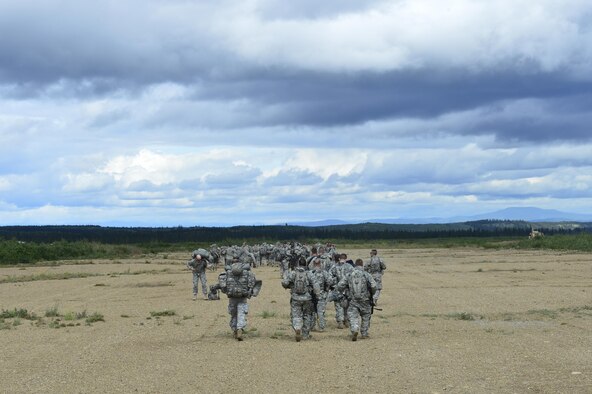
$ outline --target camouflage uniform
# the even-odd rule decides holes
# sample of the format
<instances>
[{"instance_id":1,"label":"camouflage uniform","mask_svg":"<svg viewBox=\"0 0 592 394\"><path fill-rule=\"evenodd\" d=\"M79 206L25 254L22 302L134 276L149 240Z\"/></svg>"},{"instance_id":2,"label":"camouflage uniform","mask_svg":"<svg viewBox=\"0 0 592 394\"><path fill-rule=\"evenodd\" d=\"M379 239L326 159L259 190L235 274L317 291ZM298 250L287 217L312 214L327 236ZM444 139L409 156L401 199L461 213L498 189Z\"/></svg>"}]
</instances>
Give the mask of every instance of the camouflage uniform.
<instances>
[{"instance_id":1,"label":"camouflage uniform","mask_svg":"<svg viewBox=\"0 0 592 394\"><path fill-rule=\"evenodd\" d=\"M346 319L345 315L347 308L347 298L345 298L343 293L340 289L335 289L329 296L328 301L334 301L336 314L336 320L339 328L343 328L343 325ZM354 268L350 265L345 263L345 261L340 261L331 267L330 273L333 279L332 279L334 283L338 283L346 277Z\"/></svg>"},{"instance_id":2,"label":"camouflage uniform","mask_svg":"<svg viewBox=\"0 0 592 394\"><path fill-rule=\"evenodd\" d=\"M220 286L223 293L227 294L228 298L228 312L231 317L229 325L233 332L235 338L242 341L242 334L247 323L248 305L248 299L251 298L256 282L255 276L248 265L236 262L234 262L227 271L225 277L220 276ZM233 280L237 283L242 283L238 293L232 291L235 287L231 285ZM236 280L232 278L241 278Z\"/></svg>"},{"instance_id":3,"label":"camouflage uniform","mask_svg":"<svg viewBox=\"0 0 592 394\"><path fill-rule=\"evenodd\" d=\"M198 249L192 253L193 258L186 263L187 267L192 270L193 276L193 293L194 299L197 295L198 291L198 283L201 282L202 292L205 298L207 298L207 289L206 269L208 262L209 253L203 249ZM197 255L201 256L200 260L197 259Z\"/></svg>"},{"instance_id":4,"label":"camouflage uniform","mask_svg":"<svg viewBox=\"0 0 592 394\"><path fill-rule=\"evenodd\" d=\"M301 336L305 339L310 338L310 330L313 324L312 319L313 308L312 297L312 292L320 298L321 290L313 275L310 271L306 271L301 265L294 270L286 273L282 281L282 286L287 289L291 289L291 313L292 325L296 334L296 340L300 341ZM305 284L304 293L299 293L295 290L296 282L300 275L304 275L306 282Z\"/></svg>"},{"instance_id":5,"label":"camouflage uniform","mask_svg":"<svg viewBox=\"0 0 592 394\"><path fill-rule=\"evenodd\" d=\"M368 337L372 310L372 303L371 298L376 290L376 283L370 274L364 271L362 266L357 266L349 274L338 283L337 289L341 291L349 289L348 294L350 298L347 312L349 317L352 340L356 341L358 332L360 331L363 339ZM361 297L355 297L353 293L353 273L357 271L363 274L363 285L364 291ZM360 324L360 316L361 318L361 327Z\"/></svg>"},{"instance_id":6,"label":"camouflage uniform","mask_svg":"<svg viewBox=\"0 0 592 394\"><path fill-rule=\"evenodd\" d=\"M334 284L333 279L327 271L323 270L321 266L317 265L311 272L315 280L319 285L321 291L320 295L316 299L316 307L314 311L318 320L319 331L323 331L326 326L325 311L326 313L327 298L330 286ZM312 328L314 327L316 318L315 320L313 316Z\"/></svg>"},{"instance_id":7,"label":"camouflage uniform","mask_svg":"<svg viewBox=\"0 0 592 394\"><path fill-rule=\"evenodd\" d=\"M372 254L369 262L364 266L364 270L371 274L377 285L377 289L373 296L375 304L377 304L378 299L380 295L382 288L382 278L384 270L386 270L386 267L382 259L375 254Z\"/></svg>"}]
</instances>

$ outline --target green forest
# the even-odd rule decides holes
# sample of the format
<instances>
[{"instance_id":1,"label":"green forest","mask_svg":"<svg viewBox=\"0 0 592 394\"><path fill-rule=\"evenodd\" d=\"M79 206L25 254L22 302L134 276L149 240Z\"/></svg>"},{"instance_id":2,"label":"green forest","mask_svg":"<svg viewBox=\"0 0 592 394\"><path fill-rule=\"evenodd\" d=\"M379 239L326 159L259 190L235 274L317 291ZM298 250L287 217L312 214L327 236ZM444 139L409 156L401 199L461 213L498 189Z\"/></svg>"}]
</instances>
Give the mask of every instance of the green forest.
<instances>
[{"instance_id":1,"label":"green forest","mask_svg":"<svg viewBox=\"0 0 592 394\"><path fill-rule=\"evenodd\" d=\"M592 251L592 223L569 222L537 223L522 221L483 220L470 222L443 224L386 224L370 223L315 227L293 226L183 227L112 227L90 226L0 226L0 264L25 264L68 259L120 258L136 255L170 251L191 250L196 247L207 247L213 243L220 245L286 241L313 242L331 242L344 247L364 247L371 245L378 247L398 247L403 248L428 247L536 248L560 250ZM533 240L527 238L532 228L543 232L545 237Z\"/></svg>"}]
</instances>

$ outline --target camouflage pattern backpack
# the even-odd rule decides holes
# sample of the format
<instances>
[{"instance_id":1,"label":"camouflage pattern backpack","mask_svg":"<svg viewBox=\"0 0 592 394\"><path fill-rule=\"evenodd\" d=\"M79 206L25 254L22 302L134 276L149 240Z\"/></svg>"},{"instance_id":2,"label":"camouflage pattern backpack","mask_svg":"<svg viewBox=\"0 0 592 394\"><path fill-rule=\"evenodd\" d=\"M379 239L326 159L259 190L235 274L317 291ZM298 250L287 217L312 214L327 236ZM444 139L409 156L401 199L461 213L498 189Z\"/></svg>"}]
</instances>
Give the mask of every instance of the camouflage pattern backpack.
<instances>
[{"instance_id":1,"label":"camouflage pattern backpack","mask_svg":"<svg viewBox=\"0 0 592 394\"><path fill-rule=\"evenodd\" d=\"M366 277L364 271L358 269L354 269L350 275L348 283L350 294L352 299L358 301L365 301L370 299L367 283Z\"/></svg>"},{"instance_id":2,"label":"camouflage pattern backpack","mask_svg":"<svg viewBox=\"0 0 592 394\"><path fill-rule=\"evenodd\" d=\"M292 289L294 294L303 295L308 293L308 278L306 272L303 268L300 267L295 270L294 284Z\"/></svg>"},{"instance_id":3,"label":"camouflage pattern backpack","mask_svg":"<svg viewBox=\"0 0 592 394\"><path fill-rule=\"evenodd\" d=\"M233 263L230 270L227 272L226 279L226 293L228 297L237 298L241 298L250 296L249 279L249 271L244 268L242 263Z\"/></svg>"}]
</instances>

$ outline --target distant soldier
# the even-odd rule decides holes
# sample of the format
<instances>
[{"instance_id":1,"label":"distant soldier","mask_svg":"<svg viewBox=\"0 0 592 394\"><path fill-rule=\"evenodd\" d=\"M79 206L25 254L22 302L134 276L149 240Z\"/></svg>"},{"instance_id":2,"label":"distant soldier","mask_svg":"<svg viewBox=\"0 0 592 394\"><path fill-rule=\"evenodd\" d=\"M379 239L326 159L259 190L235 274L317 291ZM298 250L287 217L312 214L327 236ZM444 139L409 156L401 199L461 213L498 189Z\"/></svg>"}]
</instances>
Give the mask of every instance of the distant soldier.
<instances>
[{"instance_id":1,"label":"distant soldier","mask_svg":"<svg viewBox=\"0 0 592 394\"><path fill-rule=\"evenodd\" d=\"M336 314L336 319L339 329L343 329L346 322L347 299L344 295L343 291L335 288L330 295L328 301L334 301ZM337 262L332 267L329 273L330 273L333 279L333 283L338 283L344 279L354 268L350 264L346 264L347 254L340 254Z\"/></svg>"},{"instance_id":2,"label":"distant soldier","mask_svg":"<svg viewBox=\"0 0 592 394\"><path fill-rule=\"evenodd\" d=\"M355 268L344 278L338 283L337 287L339 291L346 291L349 299L349 303L347 311L350 323L351 340L356 342L358 335L358 331L361 331L362 339L368 338L373 305L372 300L373 295L376 290L376 283L370 274L363 270L363 260L357 259L355 263ZM360 324L360 316L361 318L361 327Z\"/></svg>"},{"instance_id":3,"label":"distant soldier","mask_svg":"<svg viewBox=\"0 0 592 394\"><path fill-rule=\"evenodd\" d=\"M386 266L381 258L377 254L377 250L372 248L370 255L370 261L364 266L364 270L371 274L377 285L377 289L374 295L374 304L376 305L382 289L382 278L383 274L386 269Z\"/></svg>"},{"instance_id":4,"label":"distant soldier","mask_svg":"<svg viewBox=\"0 0 592 394\"><path fill-rule=\"evenodd\" d=\"M248 299L253 296L257 296L262 283L256 279L248 264L241 263L236 260L231 264L229 269L224 277L220 277L220 290L228 296L228 312L231 316L230 323L234 338L239 341L243 341L243 334L247 323L248 305Z\"/></svg>"},{"instance_id":5,"label":"distant soldier","mask_svg":"<svg viewBox=\"0 0 592 394\"><path fill-rule=\"evenodd\" d=\"M306 263L305 259L301 259L299 264L294 270L287 272L282 280L282 286L286 289L291 289L291 300L290 298L292 326L295 332L295 338L298 343L301 339L310 339L310 330L313 325L312 319L313 309L313 294L320 299L321 295L321 290L313 275L310 271L305 270Z\"/></svg>"},{"instance_id":6,"label":"distant soldier","mask_svg":"<svg viewBox=\"0 0 592 394\"><path fill-rule=\"evenodd\" d=\"M312 327L314 327L318 319L318 327L320 332L324 331L326 324L325 311L326 313L327 298L330 287L334 284L332 276L322 268L322 262L321 258L316 258L313 262L313 268L311 271L315 280L319 285L321 292L319 296L313 295L313 310L317 318L313 318Z\"/></svg>"},{"instance_id":7,"label":"distant soldier","mask_svg":"<svg viewBox=\"0 0 592 394\"><path fill-rule=\"evenodd\" d=\"M198 282L202 281L201 282L203 296L206 301L208 299L207 294L207 290L206 268L208 264L210 255L206 250L202 248L192 251L192 259L187 262L186 265L193 273L193 300L197 300L198 286Z\"/></svg>"}]
</instances>

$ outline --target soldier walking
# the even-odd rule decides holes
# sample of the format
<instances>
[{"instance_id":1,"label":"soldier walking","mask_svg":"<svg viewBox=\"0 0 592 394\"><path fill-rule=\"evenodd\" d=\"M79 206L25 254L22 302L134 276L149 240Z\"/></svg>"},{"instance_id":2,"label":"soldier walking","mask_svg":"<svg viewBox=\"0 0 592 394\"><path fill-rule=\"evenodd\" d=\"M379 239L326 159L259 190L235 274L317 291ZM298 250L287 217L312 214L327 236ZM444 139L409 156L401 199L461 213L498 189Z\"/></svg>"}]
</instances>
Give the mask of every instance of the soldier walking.
<instances>
[{"instance_id":1,"label":"soldier walking","mask_svg":"<svg viewBox=\"0 0 592 394\"><path fill-rule=\"evenodd\" d=\"M329 297L329 301L334 301L336 314L336 320L339 329L343 329L345 321L346 321L347 299L342 291L338 289L334 289ZM338 283L344 279L354 268L350 265L346 263L347 256L345 254L341 254L338 261L331 267L330 273L333 279L333 283Z\"/></svg>"},{"instance_id":2,"label":"soldier walking","mask_svg":"<svg viewBox=\"0 0 592 394\"><path fill-rule=\"evenodd\" d=\"M373 296L374 300L374 305L376 305L382 289L382 278L383 274L386 269L386 266L382 259L377 255L377 249L372 249L370 253L370 261L364 266L364 270L368 272L372 276L376 283L377 289Z\"/></svg>"},{"instance_id":3,"label":"soldier walking","mask_svg":"<svg viewBox=\"0 0 592 394\"><path fill-rule=\"evenodd\" d=\"M312 273L316 282L318 283L321 291L320 296L314 295L313 306L313 310L317 317L313 317L312 327L316 325L316 320L318 320L318 328L320 332L323 332L326 326L326 320L325 315L327 302L327 298L330 287L334 284L333 279L329 273L322 268L322 261L319 257L312 261L313 266Z\"/></svg>"},{"instance_id":4,"label":"soldier walking","mask_svg":"<svg viewBox=\"0 0 592 394\"><path fill-rule=\"evenodd\" d=\"M321 295L321 290L313 275L310 271L305 270L306 262L304 259L299 259L299 265L292 271L286 272L281 282L283 287L291 290L291 300L290 298L292 326L295 332L295 339L298 343L302 339L310 339L310 330L313 324L312 320L313 306L313 294L320 299Z\"/></svg>"},{"instance_id":5,"label":"soldier walking","mask_svg":"<svg viewBox=\"0 0 592 394\"><path fill-rule=\"evenodd\" d=\"M231 316L230 321L230 328L232 329L234 338L239 341L243 341L243 334L247 323L248 307L248 299L258 294L257 281L248 264L240 263L236 259L224 276L219 277L220 290L228 296L228 312Z\"/></svg>"},{"instance_id":6,"label":"soldier walking","mask_svg":"<svg viewBox=\"0 0 592 394\"><path fill-rule=\"evenodd\" d=\"M349 304L347 312L349 317L351 336L351 341L356 341L360 330L362 339L368 338L370 323L373 307L372 297L376 290L376 283L370 274L363 270L363 260L357 259L353 270L337 284L337 289L341 291L347 290L349 300Z\"/></svg>"}]
</instances>

